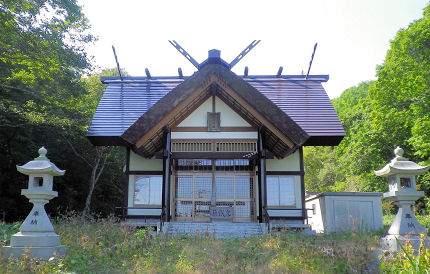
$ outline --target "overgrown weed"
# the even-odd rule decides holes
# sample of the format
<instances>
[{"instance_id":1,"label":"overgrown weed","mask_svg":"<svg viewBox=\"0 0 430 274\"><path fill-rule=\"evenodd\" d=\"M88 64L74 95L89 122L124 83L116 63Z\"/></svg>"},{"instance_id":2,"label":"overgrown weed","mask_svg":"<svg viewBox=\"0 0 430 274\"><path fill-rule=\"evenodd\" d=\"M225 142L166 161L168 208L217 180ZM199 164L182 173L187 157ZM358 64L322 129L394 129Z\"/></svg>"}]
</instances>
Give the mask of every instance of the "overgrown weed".
<instances>
[{"instance_id":1,"label":"overgrown weed","mask_svg":"<svg viewBox=\"0 0 430 274\"><path fill-rule=\"evenodd\" d=\"M63 258L53 258L47 261L42 261L26 258L19 260L0 258L0 273L63 273L67 272L86 273L154 273L165 272L188 273L242 273L246 272L259 273L275 272L302 273L332 273L361 272L366 269L366 264L371 258L371 251L379 245L379 236L372 234L349 233L324 236L308 236L299 233L285 232L258 237L224 240L216 239L210 234L202 234L198 237L177 237L161 234L154 236L150 229L140 229L136 227L123 225L114 217L102 219L97 217L83 218L75 213L55 219L54 225L56 232L60 234L62 243L67 246L67 255Z\"/></svg>"},{"instance_id":2,"label":"overgrown weed","mask_svg":"<svg viewBox=\"0 0 430 274\"><path fill-rule=\"evenodd\" d=\"M420 246L418 250L414 250L412 245L407 242L405 246L401 245L400 246L402 250L393 255L389 252L384 253L381 259L381 273L412 273L417 274L426 273L430 273L430 250L427 248L425 248L425 239L426 235L421 234L420 241Z\"/></svg>"}]
</instances>

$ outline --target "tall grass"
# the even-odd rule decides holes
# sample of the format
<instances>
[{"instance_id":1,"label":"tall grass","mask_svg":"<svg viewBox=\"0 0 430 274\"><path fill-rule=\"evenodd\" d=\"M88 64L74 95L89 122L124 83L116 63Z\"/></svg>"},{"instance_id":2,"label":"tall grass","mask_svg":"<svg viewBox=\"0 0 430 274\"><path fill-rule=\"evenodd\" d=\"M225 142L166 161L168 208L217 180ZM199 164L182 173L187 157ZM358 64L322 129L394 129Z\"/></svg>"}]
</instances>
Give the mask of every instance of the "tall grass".
<instances>
[{"instance_id":1,"label":"tall grass","mask_svg":"<svg viewBox=\"0 0 430 274\"><path fill-rule=\"evenodd\" d=\"M389 254L391 253L382 254L381 259L381 273L430 273L430 251L426 245L424 237L426 235L421 235L421 240L420 247L418 251L412 249L412 245L400 245L402 249L396 254ZM430 231L430 215L415 215L420 224L426 229L428 234ZM394 219L395 215L384 215L383 218L383 223L385 228L388 229Z\"/></svg>"},{"instance_id":2,"label":"tall grass","mask_svg":"<svg viewBox=\"0 0 430 274\"><path fill-rule=\"evenodd\" d=\"M380 267L381 273L403 273L426 274L430 273L430 250L426 246L428 242L426 243L425 235L421 233L420 246L418 250L413 249L412 245L407 244L404 246L400 244L401 250L395 254L391 254L387 252L381 259L382 262Z\"/></svg>"},{"instance_id":3,"label":"tall grass","mask_svg":"<svg viewBox=\"0 0 430 274\"><path fill-rule=\"evenodd\" d=\"M65 273L69 272L82 273L150 273L166 272L189 273L240 273L247 272L260 273L277 272L300 273L346 273L367 271L366 263L373 260L372 251L379 247L379 235L350 233L322 236L307 236L302 234L285 232L256 238L222 240L209 237L173 237L161 234L153 237L149 231L122 225L115 218L86 220L76 217L65 217L54 224L57 233L61 235L61 240L68 248L66 257L42 261L30 259L24 254L21 260L0 258L0 273Z\"/></svg>"}]
</instances>

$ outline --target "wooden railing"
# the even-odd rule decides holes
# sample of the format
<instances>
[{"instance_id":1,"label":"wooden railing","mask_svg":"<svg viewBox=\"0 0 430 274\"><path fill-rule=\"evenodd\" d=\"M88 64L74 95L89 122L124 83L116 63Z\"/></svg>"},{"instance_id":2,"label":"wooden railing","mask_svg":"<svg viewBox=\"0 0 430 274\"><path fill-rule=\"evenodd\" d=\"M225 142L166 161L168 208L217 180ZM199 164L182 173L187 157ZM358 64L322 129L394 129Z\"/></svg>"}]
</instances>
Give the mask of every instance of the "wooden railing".
<instances>
[{"instance_id":1,"label":"wooden railing","mask_svg":"<svg viewBox=\"0 0 430 274\"><path fill-rule=\"evenodd\" d=\"M257 143L254 141L227 141L223 142L213 140L215 141L204 141L206 142L198 141L174 141L171 143L172 147L172 152L257 152Z\"/></svg>"}]
</instances>

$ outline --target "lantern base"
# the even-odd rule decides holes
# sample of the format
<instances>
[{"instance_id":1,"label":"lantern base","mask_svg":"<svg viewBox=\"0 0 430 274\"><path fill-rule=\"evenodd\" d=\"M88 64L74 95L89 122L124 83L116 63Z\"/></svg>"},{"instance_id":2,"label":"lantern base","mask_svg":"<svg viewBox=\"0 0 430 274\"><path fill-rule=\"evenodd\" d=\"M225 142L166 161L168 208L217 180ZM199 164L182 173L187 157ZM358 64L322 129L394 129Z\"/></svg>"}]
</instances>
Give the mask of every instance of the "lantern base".
<instances>
[{"instance_id":1,"label":"lantern base","mask_svg":"<svg viewBox=\"0 0 430 274\"><path fill-rule=\"evenodd\" d=\"M65 255L66 250L66 246L60 244L60 236L53 232L19 232L11 236L11 245L2 248L2 255L5 257L20 257L24 254L31 258L48 259L55 256L61 256Z\"/></svg>"},{"instance_id":2,"label":"lantern base","mask_svg":"<svg viewBox=\"0 0 430 274\"><path fill-rule=\"evenodd\" d=\"M418 251L422 243L424 248L429 248L429 244L430 238L426 235L388 235L381 238L381 247L383 251L387 251L394 252L402 251L402 246L404 250L409 250L409 246L412 246L412 249Z\"/></svg>"},{"instance_id":3,"label":"lantern base","mask_svg":"<svg viewBox=\"0 0 430 274\"><path fill-rule=\"evenodd\" d=\"M52 257L64 256L66 252L66 246L62 245L51 247L20 247L6 246L2 247L2 256L6 258L12 257L15 258L21 258L25 255L31 258L35 258L44 260L48 260Z\"/></svg>"}]
</instances>

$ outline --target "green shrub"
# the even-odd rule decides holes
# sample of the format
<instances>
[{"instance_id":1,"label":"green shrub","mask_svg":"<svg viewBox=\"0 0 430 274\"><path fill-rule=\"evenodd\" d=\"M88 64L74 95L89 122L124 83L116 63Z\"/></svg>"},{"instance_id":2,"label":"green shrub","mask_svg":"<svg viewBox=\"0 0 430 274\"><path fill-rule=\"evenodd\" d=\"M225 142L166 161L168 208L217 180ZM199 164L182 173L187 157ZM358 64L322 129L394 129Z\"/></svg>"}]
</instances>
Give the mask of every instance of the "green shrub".
<instances>
[{"instance_id":1,"label":"green shrub","mask_svg":"<svg viewBox=\"0 0 430 274\"><path fill-rule=\"evenodd\" d=\"M387 255L388 259L385 259L381 264L381 273L414 273L418 274L425 273L430 273L430 250L424 247L424 239L425 235L421 235L421 240L420 247L418 251L414 250L411 245L404 247L401 244L402 251L398 252L396 257L390 259L387 253L383 255Z\"/></svg>"},{"instance_id":2,"label":"green shrub","mask_svg":"<svg viewBox=\"0 0 430 274\"><path fill-rule=\"evenodd\" d=\"M10 224L0 223L0 246L8 245L11 235L19 231L19 226L20 228L21 224L20 222L16 222L12 224Z\"/></svg>"}]
</instances>

